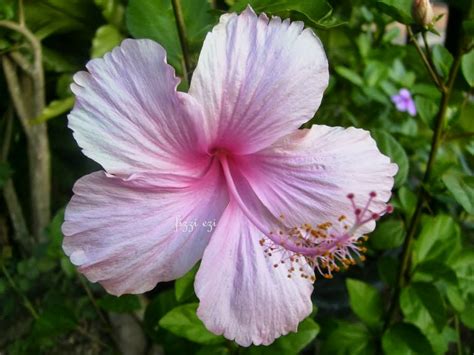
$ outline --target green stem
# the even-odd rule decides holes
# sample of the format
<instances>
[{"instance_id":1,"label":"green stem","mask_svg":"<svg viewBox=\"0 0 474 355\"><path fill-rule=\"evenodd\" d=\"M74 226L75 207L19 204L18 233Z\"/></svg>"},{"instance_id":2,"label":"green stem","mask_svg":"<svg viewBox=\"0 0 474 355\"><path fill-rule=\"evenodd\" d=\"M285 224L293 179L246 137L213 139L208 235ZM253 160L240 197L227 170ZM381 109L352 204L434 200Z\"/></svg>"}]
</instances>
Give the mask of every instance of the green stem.
<instances>
[{"instance_id":1,"label":"green stem","mask_svg":"<svg viewBox=\"0 0 474 355\"><path fill-rule=\"evenodd\" d=\"M39 319L39 315L32 304L27 297L18 287L7 270L4 265L1 265L2 271L7 279L8 282L12 288L20 297L23 301L23 304L25 307L30 313L34 319Z\"/></svg>"},{"instance_id":2,"label":"green stem","mask_svg":"<svg viewBox=\"0 0 474 355\"><path fill-rule=\"evenodd\" d=\"M462 349L461 334L459 320L458 315L455 315L454 318L455 327L457 335L456 344L457 349L457 353L458 355L462 355L463 352Z\"/></svg>"},{"instance_id":3,"label":"green stem","mask_svg":"<svg viewBox=\"0 0 474 355\"><path fill-rule=\"evenodd\" d=\"M191 64L190 59L189 48L186 35L186 30L183 13L180 0L172 0L172 5L176 21L178 33L184 61L184 65L183 69L184 73L184 77L189 84L191 69Z\"/></svg>"},{"instance_id":4,"label":"green stem","mask_svg":"<svg viewBox=\"0 0 474 355\"><path fill-rule=\"evenodd\" d=\"M414 34L410 26L407 26L407 32L409 36L411 42L414 44L415 48L420 56L427 70L435 84L439 89L440 91L444 91L445 89L441 79L440 79L435 70L430 63L431 61L432 60L428 59L426 55L418 43Z\"/></svg>"},{"instance_id":5,"label":"green stem","mask_svg":"<svg viewBox=\"0 0 474 355\"><path fill-rule=\"evenodd\" d=\"M439 146L441 143L444 124L449 101L455 79L457 75L461 61L460 53L456 58L450 70L449 77L447 85L441 88L442 95L439 109L436 116L436 121L431 146L430 153L425 172L420 186L418 192L417 203L414 214L411 219L407 230L407 234L402 248L401 263L398 270L397 281L394 292L392 296L388 313L384 327L385 330L392 322L398 307L398 301L400 294L402 288L406 285L410 263L411 249L421 216L426 195L425 188L431 177L432 171Z\"/></svg>"}]
</instances>

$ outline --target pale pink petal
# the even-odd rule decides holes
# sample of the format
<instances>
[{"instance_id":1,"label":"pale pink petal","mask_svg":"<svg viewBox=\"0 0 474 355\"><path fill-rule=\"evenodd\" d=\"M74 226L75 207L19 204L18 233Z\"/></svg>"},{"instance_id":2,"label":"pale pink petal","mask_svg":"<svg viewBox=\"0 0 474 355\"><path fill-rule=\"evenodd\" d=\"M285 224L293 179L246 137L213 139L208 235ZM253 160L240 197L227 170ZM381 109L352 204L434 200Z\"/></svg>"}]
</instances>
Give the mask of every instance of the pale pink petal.
<instances>
[{"instance_id":1,"label":"pale pink petal","mask_svg":"<svg viewBox=\"0 0 474 355\"><path fill-rule=\"evenodd\" d=\"M281 335L297 330L298 323L312 312L311 294L313 289L312 283L296 274L288 279L288 269L282 266L275 268L274 264L280 263L281 257L277 255L266 257L259 242L261 234L247 219L236 205L232 201L225 211L211 240L205 251L195 282L195 290L200 302L197 314L209 330L217 334L221 334L243 346L269 344Z\"/></svg>"},{"instance_id":2,"label":"pale pink petal","mask_svg":"<svg viewBox=\"0 0 474 355\"><path fill-rule=\"evenodd\" d=\"M66 210L64 223L62 228L64 235L63 249L80 271L92 282L100 282L108 292L117 295L125 293L141 293L152 289L157 282L173 280L183 275L200 259L212 233L203 223L219 219L228 201L226 189L216 162L204 178L189 187L173 191L169 191L153 188L152 184L142 186L136 181L125 181L119 178L109 177L102 171L88 175L79 180L74 187L74 195ZM196 225L191 229L190 223L195 221ZM188 228L184 226L183 222L188 222Z\"/></svg>"},{"instance_id":3,"label":"pale pink petal","mask_svg":"<svg viewBox=\"0 0 474 355\"><path fill-rule=\"evenodd\" d=\"M390 198L395 176L398 169L385 155L381 154L369 133L362 129L334 127L317 125L309 129L299 130L276 143L267 149L251 156L236 158L234 171L239 170L245 177L245 181L234 172L238 193L242 199L243 204L249 208L249 214L254 214L258 220L255 224L260 225L264 232L274 229L275 222L270 218L283 216L286 225L292 227L307 224L315 225L326 222L337 223L340 216L344 215L348 224L355 223L354 209L347 195L351 193L355 194L355 200L362 209L369 198L370 192L375 191L377 195L370 204L369 213L380 213L385 211L386 203ZM372 222L366 224L360 231L366 233L374 229L376 223ZM262 209L270 211L270 215L262 213Z\"/></svg>"},{"instance_id":4,"label":"pale pink petal","mask_svg":"<svg viewBox=\"0 0 474 355\"><path fill-rule=\"evenodd\" d=\"M328 64L322 44L311 29L305 29L302 22L283 21L277 17L268 18L264 13L258 17L249 6L241 15L227 14L222 16L219 24L207 36L202 49L197 67L194 73L189 93L203 105L210 135L211 147L224 148L238 154L252 153L268 146L279 138L298 128L302 124L312 118L320 104L323 93L328 83Z\"/></svg>"},{"instance_id":5,"label":"pale pink petal","mask_svg":"<svg viewBox=\"0 0 474 355\"><path fill-rule=\"evenodd\" d=\"M204 151L202 129L202 115L200 105L190 95L176 91L179 80L175 75L173 68L166 63L166 52L160 45L150 40L134 40L128 39L101 59L91 60L87 65L88 72L80 72L75 75L72 89L76 96L76 104L69 117L69 127L74 131L74 136L85 155L101 164L107 172L114 174L130 174L144 171L179 172L191 174L200 167L205 156L200 154Z\"/></svg>"}]
</instances>

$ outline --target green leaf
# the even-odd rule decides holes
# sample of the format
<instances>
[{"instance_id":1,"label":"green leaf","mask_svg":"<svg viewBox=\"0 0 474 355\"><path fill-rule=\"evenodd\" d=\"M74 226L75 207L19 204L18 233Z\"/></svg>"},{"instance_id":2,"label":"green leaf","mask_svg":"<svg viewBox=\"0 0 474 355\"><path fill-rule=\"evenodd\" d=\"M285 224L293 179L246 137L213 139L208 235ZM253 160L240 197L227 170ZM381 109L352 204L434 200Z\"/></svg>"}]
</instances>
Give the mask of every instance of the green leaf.
<instances>
[{"instance_id":1,"label":"green leaf","mask_svg":"<svg viewBox=\"0 0 474 355\"><path fill-rule=\"evenodd\" d=\"M118 313L126 313L138 310L141 308L140 300L139 300L138 296L134 295L125 295L118 297L110 295L106 295L97 301L98 305L105 310Z\"/></svg>"},{"instance_id":2,"label":"green leaf","mask_svg":"<svg viewBox=\"0 0 474 355\"><path fill-rule=\"evenodd\" d=\"M208 346L204 346L195 354L198 355L231 355L231 352L229 348L228 348L224 345L206 345Z\"/></svg>"},{"instance_id":3,"label":"green leaf","mask_svg":"<svg viewBox=\"0 0 474 355\"><path fill-rule=\"evenodd\" d=\"M234 11L242 11L249 4L253 7L256 12L264 12L271 15L281 16L282 18L291 17L294 19L303 20L307 25L323 29L328 29L342 25L344 22L332 16L332 7L327 0L282 0L278 1L270 0L240 0L229 10Z\"/></svg>"},{"instance_id":4,"label":"green leaf","mask_svg":"<svg viewBox=\"0 0 474 355\"><path fill-rule=\"evenodd\" d=\"M78 70L79 68L73 60L58 51L49 48L44 46L42 48L42 54L43 54L42 58L45 70L54 72L58 73L71 72Z\"/></svg>"},{"instance_id":5,"label":"green leaf","mask_svg":"<svg viewBox=\"0 0 474 355\"><path fill-rule=\"evenodd\" d=\"M432 52L433 54L433 61L438 73L444 78L447 78L453 61L453 58L449 51L443 46L439 44L433 46Z\"/></svg>"},{"instance_id":6,"label":"green leaf","mask_svg":"<svg viewBox=\"0 0 474 355\"><path fill-rule=\"evenodd\" d=\"M405 234L405 230L403 221L398 220L389 220L381 222L376 229L370 236L369 240L370 244L373 248L383 250L387 249L391 249L399 247L403 242Z\"/></svg>"},{"instance_id":7,"label":"green leaf","mask_svg":"<svg viewBox=\"0 0 474 355\"><path fill-rule=\"evenodd\" d=\"M413 251L413 264L414 266L423 261L436 259L443 262L448 262L455 258L455 254L461 250L460 232L459 227L453 219L447 215L439 215L434 217L428 216L424 216L422 219L422 228L418 239L415 241Z\"/></svg>"},{"instance_id":8,"label":"green leaf","mask_svg":"<svg viewBox=\"0 0 474 355\"><path fill-rule=\"evenodd\" d=\"M408 175L409 167L409 163L407 155L405 151L399 142L391 135L387 132L378 129L372 131L372 136L376 141L378 146L382 153L389 156L393 162L395 162L398 166L398 171L395 177L395 186L399 186L403 184L406 180Z\"/></svg>"},{"instance_id":9,"label":"green leaf","mask_svg":"<svg viewBox=\"0 0 474 355\"><path fill-rule=\"evenodd\" d=\"M368 329L363 324L359 323L352 324L352 323L340 321L337 328L331 332L327 340L323 345L321 354L341 355L345 355L349 354L354 355L358 355L375 354L375 346L374 341Z\"/></svg>"},{"instance_id":10,"label":"green leaf","mask_svg":"<svg viewBox=\"0 0 474 355\"><path fill-rule=\"evenodd\" d=\"M405 24L409 24L413 22L411 15L411 6L412 0L380 0L376 2L376 6L384 13L388 15L397 21Z\"/></svg>"},{"instance_id":11,"label":"green leaf","mask_svg":"<svg viewBox=\"0 0 474 355\"><path fill-rule=\"evenodd\" d=\"M474 177L455 172L449 172L442 176L443 181L446 186L458 203L462 205L465 210L470 214L474 214Z\"/></svg>"},{"instance_id":12,"label":"green leaf","mask_svg":"<svg viewBox=\"0 0 474 355\"><path fill-rule=\"evenodd\" d=\"M457 276L459 283L461 289L465 298L469 295L474 296L474 249L470 248L465 248L454 258L450 265L455 272Z\"/></svg>"},{"instance_id":13,"label":"green leaf","mask_svg":"<svg viewBox=\"0 0 474 355\"><path fill-rule=\"evenodd\" d=\"M410 218L414 212L416 207L417 197L416 199L416 194L403 185L399 190L398 193L399 198L401 207L407 218Z\"/></svg>"},{"instance_id":14,"label":"green leaf","mask_svg":"<svg viewBox=\"0 0 474 355\"><path fill-rule=\"evenodd\" d=\"M96 58L101 57L106 53L110 51L115 47L119 45L124 38L120 32L115 26L111 25L105 25L98 28L94 37L92 41L91 56L92 58Z\"/></svg>"},{"instance_id":15,"label":"green leaf","mask_svg":"<svg viewBox=\"0 0 474 355\"><path fill-rule=\"evenodd\" d=\"M173 290L167 290L159 293L147 306L145 311L144 320L144 327L146 332L150 338L157 342L161 341L160 340L160 333L159 320L168 312L178 305L176 300L175 295Z\"/></svg>"},{"instance_id":16,"label":"green leaf","mask_svg":"<svg viewBox=\"0 0 474 355\"><path fill-rule=\"evenodd\" d=\"M36 117L35 119L31 121L31 124L39 124L61 115L69 111L73 106L76 99L72 96L64 99L51 101L43 110L40 116Z\"/></svg>"},{"instance_id":17,"label":"green leaf","mask_svg":"<svg viewBox=\"0 0 474 355\"><path fill-rule=\"evenodd\" d=\"M170 0L157 0L153 1L143 0L130 0L126 10L126 19L127 27L131 34L136 38L149 38L158 42L166 49L167 53L168 63L174 66L177 72L182 73L182 62L183 58L179 39L174 15ZM207 33L214 21L213 17L210 13L211 8L208 0L182 0L183 15L186 28L186 33L189 43L191 53L197 54Z\"/></svg>"},{"instance_id":18,"label":"green leaf","mask_svg":"<svg viewBox=\"0 0 474 355\"><path fill-rule=\"evenodd\" d=\"M400 305L404 315L410 321L420 326L417 321L418 312L422 309L426 310L435 326L438 331L442 331L446 323L446 313L445 306L439 291L433 284L426 282L415 282L402 290L400 301Z\"/></svg>"},{"instance_id":19,"label":"green leaf","mask_svg":"<svg viewBox=\"0 0 474 355\"><path fill-rule=\"evenodd\" d=\"M425 124L431 128L433 127L433 121L436 114L438 110L438 106L433 99L420 96L416 96L415 101L417 111L419 115Z\"/></svg>"},{"instance_id":20,"label":"green leaf","mask_svg":"<svg viewBox=\"0 0 474 355\"><path fill-rule=\"evenodd\" d=\"M176 280L175 285L175 294L177 302L182 302L187 300L192 297L193 297L194 293L194 279L200 264L196 264L190 271L180 278Z\"/></svg>"},{"instance_id":21,"label":"green leaf","mask_svg":"<svg viewBox=\"0 0 474 355\"><path fill-rule=\"evenodd\" d=\"M6 182L11 176L12 175L12 171L9 164L6 162L1 162L0 160L0 188L2 188Z\"/></svg>"},{"instance_id":22,"label":"green leaf","mask_svg":"<svg viewBox=\"0 0 474 355\"><path fill-rule=\"evenodd\" d=\"M62 0L26 0L24 3L25 9L26 21L30 29L35 32L35 35L42 39L56 33L63 33L71 31L78 31L89 32L96 27L100 20L100 14L94 4L91 0L70 0L66 2Z\"/></svg>"},{"instance_id":23,"label":"green leaf","mask_svg":"<svg viewBox=\"0 0 474 355\"><path fill-rule=\"evenodd\" d=\"M397 323L389 328L384 334L382 340L382 346L385 354L396 355L401 355L434 354L431 345L424 334L420 330L420 329L413 325L408 323Z\"/></svg>"},{"instance_id":24,"label":"green leaf","mask_svg":"<svg viewBox=\"0 0 474 355\"><path fill-rule=\"evenodd\" d=\"M335 69L336 73L348 80L352 83L357 86L363 86L364 83L362 78L355 72L350 69L347 68L342 66L336 66Z\"/></svg>"},{"instance_id":25,"label":"green leaf","mask_svg":"<svg viewBox=\"0 0 474 355\"><path fill-rule=\"evenodd\" d=\"M310 318L307 318L299 324L297 333L290 333L277 339L276 341L269 346L255 346L248 349L244 354L255 355L260 355L283 354L288 355L299 354L317 335L320 329L319 325Z\"/></svg>"},{"instance_id":26,"label":"green leaf","mask_svg":"<svg viewBox=\"0 0 474 355\"><path fill-rule=\"evenodd\" d=\"M414 281L430 282L439 284L442 292L456 311L461 312L465 309L465 304L460 291L458 279L456 273L449 267L445 264L441 262L432 260L419 264L414 271L412 279Z\"/></svg>"},{"instance_id":27,"label":"green leaf","mask_svg":"<svg viewBox=\"0 0 474 355\"><path fill-rule=\"evenodd\" d=\"M462 323L467 327L472 330L474 330L474 295L472 295L467 301L467 305L465 310L461 313L460 318Z\"/></svg>"},{"instance_id":28,"label":"green leaf","mask_svg":"<svg viewBox=\"0 0 474 355\"><path fill-rule=\"evenodd\" d=\"M386 255L378 259L377 263L378 273L383 282L392 287L396 284L398 268L399 264L398 260L390 256Z\"/></svg>"},{"instance_id":29,"label":"green leaf","mask_svg":"<svg viewBox=\"0 0 474 355\"><path fill-rule=\"evenodd\" d=\"M95 4L102 10L102 15L107 21L109 23L117 27L117 28L121 28L125 10L123 6L120 2L120 0L94 0Z\"/></svg>"},{"instance_id":30,"label":"green leaf","mask_svg":"<svg viewBox=\"0 0 474 355\"><path fill-rule=\"evenodd\" d=\"M471 87L474 86L474 50L471 50L470 52L464 55L463 54L461 65L462 72L467 82Z\"/></svg>"},{"instance_id":31,"label":"green leaf","mask_svg":"<svg viewBox=\"0 0 474 355\"><path fill-rule=\"evenodd\" d=\"M225 341L222 336L218 336L208 331L196 314L198 303L192 303L176 307L167 313L159 322L160 326L178 336L183 337L194 342L207 345L210 344L218 344Z\"/></svg>"},{"instance_id":32,"label":"green leaf","mask_svg":"<svg viewBox=\"0 0 474 355\"><path fill-rule=\"evenodd\" d=\"M353 279L347 279L346 284L349 294L350 305L355 314L365 323L370 326L376 326L381 320L383 312L383 303L379 291L374 287L364 282Z\"/></svg>"},{"instance_id":33,"label":"green leaf","mask_svg":"<svg viewBox=\"0 0 474 355\"><path fill-rule=\"evenodd\" d=\"M33 333L35 337L44 337L51 338L68 332L72 330L76 327L77 321L72 310L66 306L61 304L57 304L53 307L49 307L43 311L33 325Z\"/></svg>"}]
</instances>

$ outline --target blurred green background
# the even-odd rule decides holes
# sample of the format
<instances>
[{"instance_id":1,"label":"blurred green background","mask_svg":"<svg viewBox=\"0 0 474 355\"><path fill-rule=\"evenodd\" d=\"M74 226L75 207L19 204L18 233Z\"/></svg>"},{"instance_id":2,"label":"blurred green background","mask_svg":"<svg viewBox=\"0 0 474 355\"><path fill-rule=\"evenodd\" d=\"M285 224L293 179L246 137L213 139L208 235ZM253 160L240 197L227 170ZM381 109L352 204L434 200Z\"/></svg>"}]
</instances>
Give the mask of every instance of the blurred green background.
<instances>
[{"instance_id":1,"label":"blurred green background","mask_svg":"<svg viewBox=\"0 0 474 355\"><path fill-rule=\"evenodd\" d=\"M240 1L181 0L189 58L186 68L171 0L23 0L0 0L0 57L3 67L0 76L0 289L0 354L345 354L472 354L474 347L474 201L474 94L473 8L471 0L455 0L435 3L435 25L423 28L411 17L411 0L268 0ZM322 38L329 60L331 79L320 109L310 122L335 126L355 126L370 130L380 149L399 165L393 199L395 212L381 221L367 243L367 261L329 280L318 280L315 285L313 314L300 324L299 331L281 338L269 347L240 348L234 343L207 331L195 314L198 301L192 289L196 268L176 282L164 283L144 295L110 296L97 284L91 284L76 271L61 249L63 210L71 196L73 183L81 176L102 168L82 155L67 126L67 114L75 101L69 88L74 73L82 69L90 58L100 57L128 37L154 39L166 48L169 62L184 79L178 89L186 91L204 38L223 12L242 10L250 2L256 11L303 21ZM402 88L408 88L415 99L417 116L397 111L390 98Z\"/></svg>"}]
</instances>

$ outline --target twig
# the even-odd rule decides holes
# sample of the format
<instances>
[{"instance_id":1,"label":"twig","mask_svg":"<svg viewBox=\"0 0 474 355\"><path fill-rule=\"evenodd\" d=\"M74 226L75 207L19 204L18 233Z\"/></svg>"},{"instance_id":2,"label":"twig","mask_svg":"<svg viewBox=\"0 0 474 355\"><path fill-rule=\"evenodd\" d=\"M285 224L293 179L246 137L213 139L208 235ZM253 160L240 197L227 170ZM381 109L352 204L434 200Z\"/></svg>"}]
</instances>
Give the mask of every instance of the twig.
<instances>
[{"instance_id":1,"label":"twig","mask_svg":"<svg viewBox=\"0 0 474 355\"><path fill-rule=\"evenodd\" d=\"M190 57L188 44L186 34L186 30L185 26L183 13L180 0L172 0L172 5L176 21L178 33L182 51L184 62L184 76L188 83L190 82L191 66Z\"/></svg>"},{"instance_id":2,"label":"twig","mask_svg":"<svg viewBox=\"0 0 474 355\"><path fill-rule=\"evenodd\" d=\"M37 311L35 309L33 305L27 297L18 287L3 264L2 263L1 267L4 274L8 282L14 291L22 298L23 302L23 304L25 307L29 312L34 319L39 319L39 315Z\"/></svg>"},{"instance_id":3,"label":"twig","mask_svg":"<svg viewBox=\"0 0 474 355\"><path fill-rule=\"evenodd\" d=\"M432 170L438 149L441 142L443 128L449 101L455 79L457 75L461 61L461 53L456 58L450 70L447 86L442 91L442 96L440 106L436 116L436 120L429 157L425 172L420 186L418 191L417 204L413 215L408 226L407 233L403 246L400 266L398 271L397 282L394 292L392 296L388 313L384 327L386 330L392 321L396 311L401 290L406 284L407 272L409 268L411 251L414 239L422 212L426 195L425 188L431 177Z\"/></svg>"},{"instance_id":4,"label":"twig","mask_svg":"<svg viewBox=\"0 0 474 355\"><path fill-rule=\"evenodd\" d=\"M445 87L437 74L431 65L429 60L426 55L421 48L416 39L410 26L408 24L407 27L407 32L409 36L410 40L414 45L422 60L427 70L435 84L442 92L445 91Z\"/></svg>"},{"instance_id":5,"label":"twig","mask_svg":"<svg viewBox=\"0 0 474 355\"><path fill-rule=\"evenodd\" d=\"M106 326L107 328L111 328L110 324L104 316L101 311L91 291L86 282L81 275L78 275L81 284L94 308L100 319Z\"/></svg>"},{"instance_id":6,"label":"twig","mask_svg":"<svg viewBox=\"0 0 474 355\"><path fill-rule=\"evenodd\" d=\"M29 125L30 120L40 115L45 106L44 73L42 63L42 51L40 42L28 28L22 23L18 24L10 21L0 21L0 26L17 32L23 35L31 45L34 60L30 78L17 73L15 63L7 56L3 56L2 62L9 90L16 112L19 117L28 140L28 152L30 176L31 207L32 215L32 232L36 239L40 241L44 240L43 232L50 219L50 160L49 145L46 124ZM32 101L28 96L31 90Z\"/></svg>"},{"instance_id":7,"label":"twig","mask_svg":"<svg viewBox=\"0 0 474 355\"><path fill-rule=\"evenodd\" d=\"M26 249L29 249L29 233L23 211L17 195L15 189L12 179L8 179L3 187L3 195L14 230L15 239L20 245ZM1 153L1 161L7 161L10 149L13 121L13 110L8 106L5 116L6 123L4 136Z\"/></svg>"}]
</instances>

